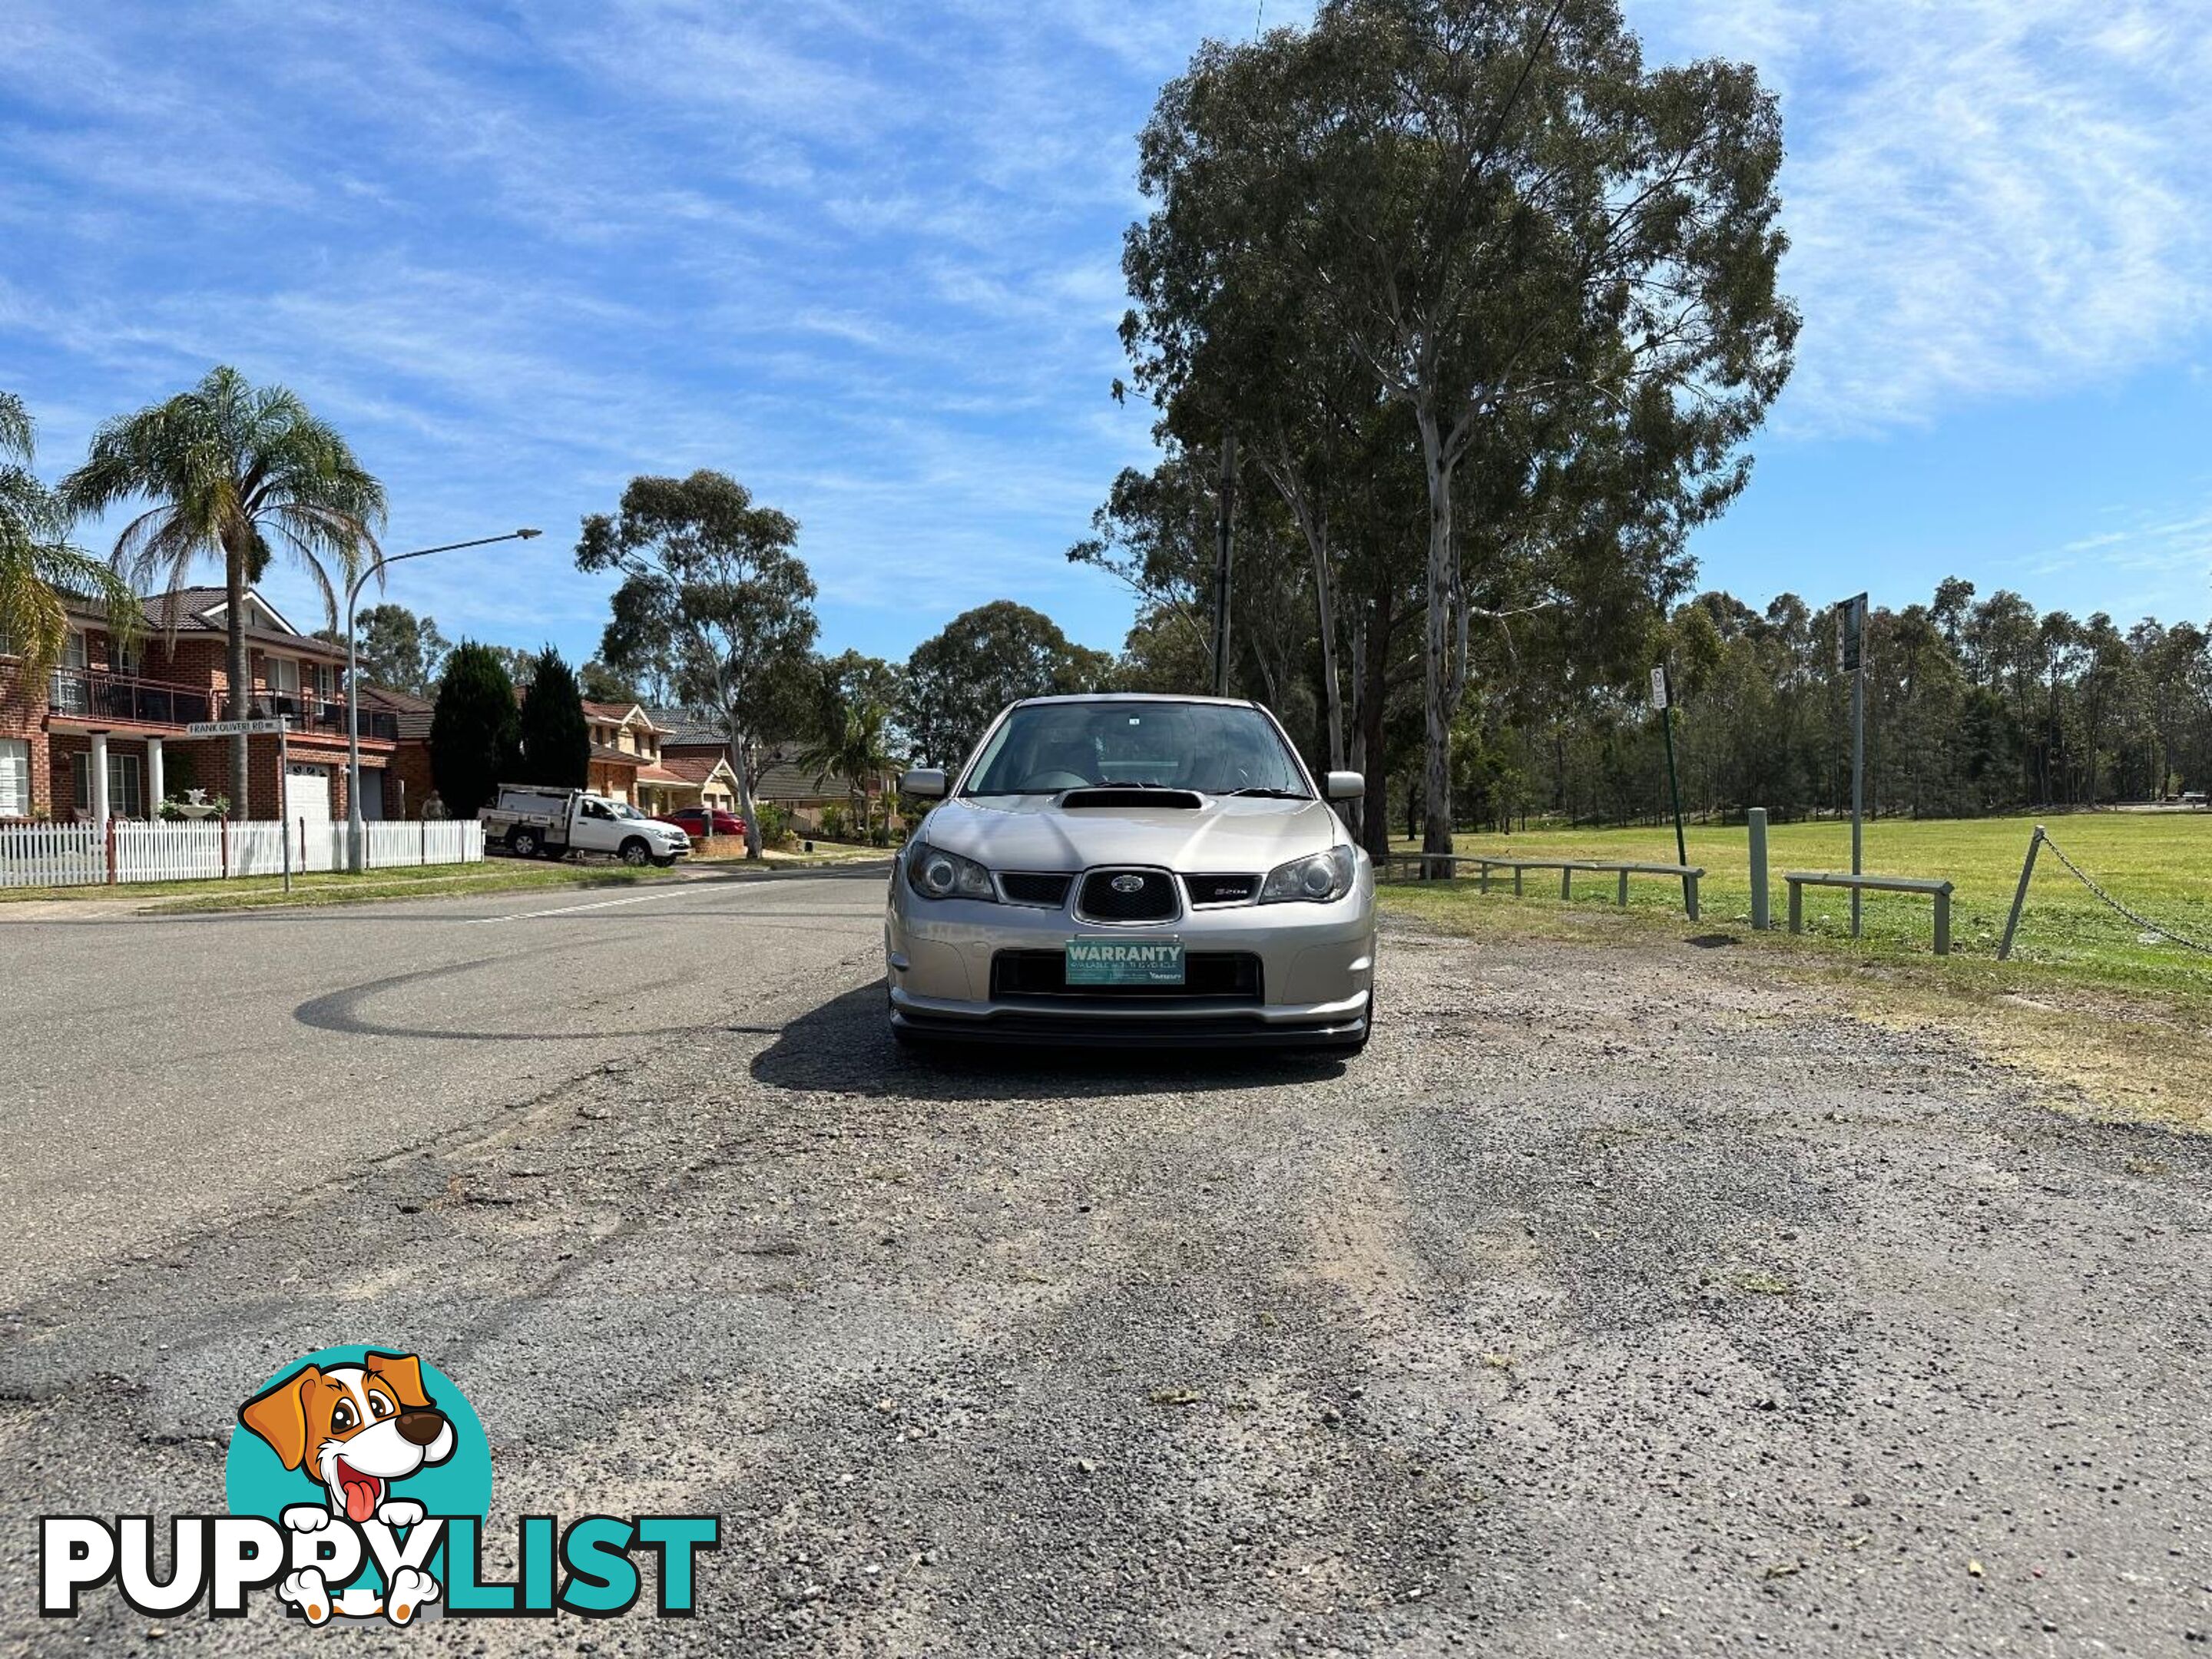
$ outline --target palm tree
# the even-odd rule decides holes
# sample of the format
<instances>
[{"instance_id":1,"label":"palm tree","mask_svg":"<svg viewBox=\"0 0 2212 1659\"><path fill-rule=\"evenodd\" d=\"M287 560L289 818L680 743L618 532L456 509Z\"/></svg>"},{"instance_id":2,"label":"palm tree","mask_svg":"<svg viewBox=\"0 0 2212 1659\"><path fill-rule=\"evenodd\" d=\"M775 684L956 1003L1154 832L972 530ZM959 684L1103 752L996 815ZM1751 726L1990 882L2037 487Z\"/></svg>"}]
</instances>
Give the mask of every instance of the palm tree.
<instances>
[{"instance_id":1,"label":"palm tree","mask_svg":"<svg viewBox=\"0 0 2212 1659\"><path fill-rule=\"evenodd\" d=\"M21 659L24 686L33 684L61 658L68 636L68 601L87 599L106 608L112 630L126 638L137 632L141 619L131 589L100 562L68 543L71 515L62 501L30 471L34 456L34 428L23 402L14 395L0 391L0 637Z\"/></svg>"},{"instance_id":2,"label":"palm tree","mask_svg":"<svg viewBox=\"0 0 2212 1659\"><path fill-rule=\"evenodd\" d=\"M335 562L337 587L348 586L378 550L375 537L386 513L384 489L359 463L342 435L283 386L254 387L233 368L218 366L193 389L100 427L87 459L62 485L63 498L76 511L94 514L134 498L155 503L123 529L112 555L112 569L139 588L174 589L201 559L221 560L224 569L230 719L247 718L249 687L244 594L262 578L278 547L312 578L322 594L330 625L337 625L337 590L325 561ZM233 738L231 795L234 803L246 800L247 740Z\"/></svg>"},{"instance_id":3,"label":"palm tree","mask_svg":"<svg viewBox=\"0 0 2212 1659\"><path fill-rule=\"evenodd\" d=\"M798 765L818 776L843 775L856 799L855 822L864 840L871 831L865 780L881 777L896 763L889 752L889 710L874 701L862 698L849 702L840 700L828 710L822 731L797 757Z\"/></svg>"}]
</instances>

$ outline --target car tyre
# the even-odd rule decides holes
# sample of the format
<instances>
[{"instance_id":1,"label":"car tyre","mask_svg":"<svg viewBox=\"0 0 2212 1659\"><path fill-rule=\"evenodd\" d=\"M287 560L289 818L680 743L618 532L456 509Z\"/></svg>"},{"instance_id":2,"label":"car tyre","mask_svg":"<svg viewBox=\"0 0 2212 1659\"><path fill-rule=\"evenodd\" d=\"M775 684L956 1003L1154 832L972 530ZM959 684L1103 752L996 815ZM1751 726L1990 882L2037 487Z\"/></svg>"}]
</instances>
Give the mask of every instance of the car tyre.
<instances>
[{"instance_id":1,"label":"car tyre","mask_svg":"<svg viewBox=\"0 0 2212 1659\"><path fill-rule=\"evenodd\" d=\"M534 858L539 856L543 849L543 843L538 833L526 828L518 828L510 831L507 842L507 849L513 855L521 858Z\"/></svg>"},{"instance_id":2,"label":"car tyre","mask_svg":"<svg viewBox=\"0 0 2212 1659\"><path fill-rule=\"evenodd\" d=\"M652 854L648 843L643 838L634 836L622 842L618 854L622 862L631 867L641 867L650 861Z\"/></svg>"}]
</instances>

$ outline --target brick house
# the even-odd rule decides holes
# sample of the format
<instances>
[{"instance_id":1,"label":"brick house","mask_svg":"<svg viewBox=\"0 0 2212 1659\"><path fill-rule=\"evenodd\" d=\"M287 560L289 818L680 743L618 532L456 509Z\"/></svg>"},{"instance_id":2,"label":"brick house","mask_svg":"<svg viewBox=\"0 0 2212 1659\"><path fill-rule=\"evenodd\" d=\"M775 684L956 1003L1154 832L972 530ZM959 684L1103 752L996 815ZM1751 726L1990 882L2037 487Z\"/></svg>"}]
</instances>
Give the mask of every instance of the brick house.
<instances>
[{"instance_id":1,"label":"brick house","mask_svg":"<svg viewBox=\"0 0 2212 1659\"><path fill-rule=\"evenodd\" d=\"M784 806L793 812L794 826L805 834L818 831L823 809L833 805L849 814L856 799L846 780L824 775L811 775L795 761L803 744L768 742L758 746L763 767L754 793L757 801ZM664 734L660 749L666 765L716 763L727 777L733 808L738 782L727 738L714 726L672 711L658 711L654 716ZM884 779L869 779L865 785L870 815L881 812Z\"/></svg>"},{"instance_id":2,"label":"brick house","mask_svg":"<svg viewBox=\"0 0 2212 1659\"><path fill-rule=\"evenodd\" d=\"M382 816L392 820L420 820L435 792L430 757L429 734L435 705L429 700L364 682L359 690L365 720L371 710L389 717L396 739L385 767L382 787Z\"/></svg>"},{"instance_id":3,"label":"brick house","mask_svg":"<svg viewBox=\"0 0 2212 1659\"><path fill-rule=\"evenodd\" d=\"M95 821L156 817L162 799L196 787L212 796L228 793L230 739L188 738L188 725L228 717L225 595L222 588L185 588L144 599L145 629L128 643L111 634L105 611L73 605L64 656L42 683L31 681L5 637L0 637L0 820ZM289 717L289 772L280 796L276 736L251 737L247 799L230 803L234 817L341 819L346 813L346 733L343 648L300 632L257 592L246 594L250 714L254 718ZM364 817L381 817L383 772L395 745L396 727L388 714L363 708L360 729Z\"/></svg>"},{"instance_id":4,"label":"brick house","mask_svg":"<svg viewBox=\"0 0 2212 1659\"><path fill-rule=\"evenodd\" d=\"M719 793L734 797L734 776L721 780L710 765L677 768L666 763L663 742L668 729L641 705L604 702L586 699L581 702L592 739L588 786L593 792L631 804L649 816L707 801L714 805L727 806Z\"/></svg>"}]
</instances>

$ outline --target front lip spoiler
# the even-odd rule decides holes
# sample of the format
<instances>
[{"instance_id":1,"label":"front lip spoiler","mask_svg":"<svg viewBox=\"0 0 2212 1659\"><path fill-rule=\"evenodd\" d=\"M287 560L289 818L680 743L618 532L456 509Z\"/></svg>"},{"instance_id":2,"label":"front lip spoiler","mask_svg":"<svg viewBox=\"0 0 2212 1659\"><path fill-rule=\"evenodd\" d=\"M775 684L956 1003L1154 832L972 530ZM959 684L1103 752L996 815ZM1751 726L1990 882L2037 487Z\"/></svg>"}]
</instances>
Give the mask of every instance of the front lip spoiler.
<instances>
[{"instance_id":1,"label":"front lip spoiler","mask_svg":"<svg viewBox=\"0 0 2212 1659\"><path fill-rule=\"evenodd\" d=\"M1012 1009L984 1018L926 1014L896 1006L890 1014L893 1030L966 1043L1111 1048L1340 1048L1361 1041L1367 1029L1365 1015L1321 1024L1270 1024L1249 1014L1106 1018L1048 1010Z\"/></svg>"}]
</instances>

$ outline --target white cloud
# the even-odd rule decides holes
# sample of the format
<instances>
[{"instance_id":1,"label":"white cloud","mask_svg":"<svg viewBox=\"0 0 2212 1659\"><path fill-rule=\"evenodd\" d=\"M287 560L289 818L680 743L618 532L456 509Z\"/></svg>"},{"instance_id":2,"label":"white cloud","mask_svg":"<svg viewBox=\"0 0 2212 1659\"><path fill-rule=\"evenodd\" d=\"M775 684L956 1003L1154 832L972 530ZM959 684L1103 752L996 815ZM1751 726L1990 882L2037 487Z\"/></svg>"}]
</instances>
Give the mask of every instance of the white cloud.
<instances>
[{"instance_id":1,"label":"white cloud","mask_svg":"<svg viewBox=\"0 0 2212 1659\"><path fill-rule=\"evenodd\" d=\"M2204 97L2212 46L2197 0L1827 0L1817 6L1759 0L1638 0L1631 9L1656 56L1717 53L1752 60L1782 93L1790 153L1782 179L1791 241L1784 281L1806 314L1797 372L1778 416L1784 428L1822 433L1918 422L1963 404L2101 384L2190 347L2212 313L2212 100Z\"/></svg>"}]
</instances>

